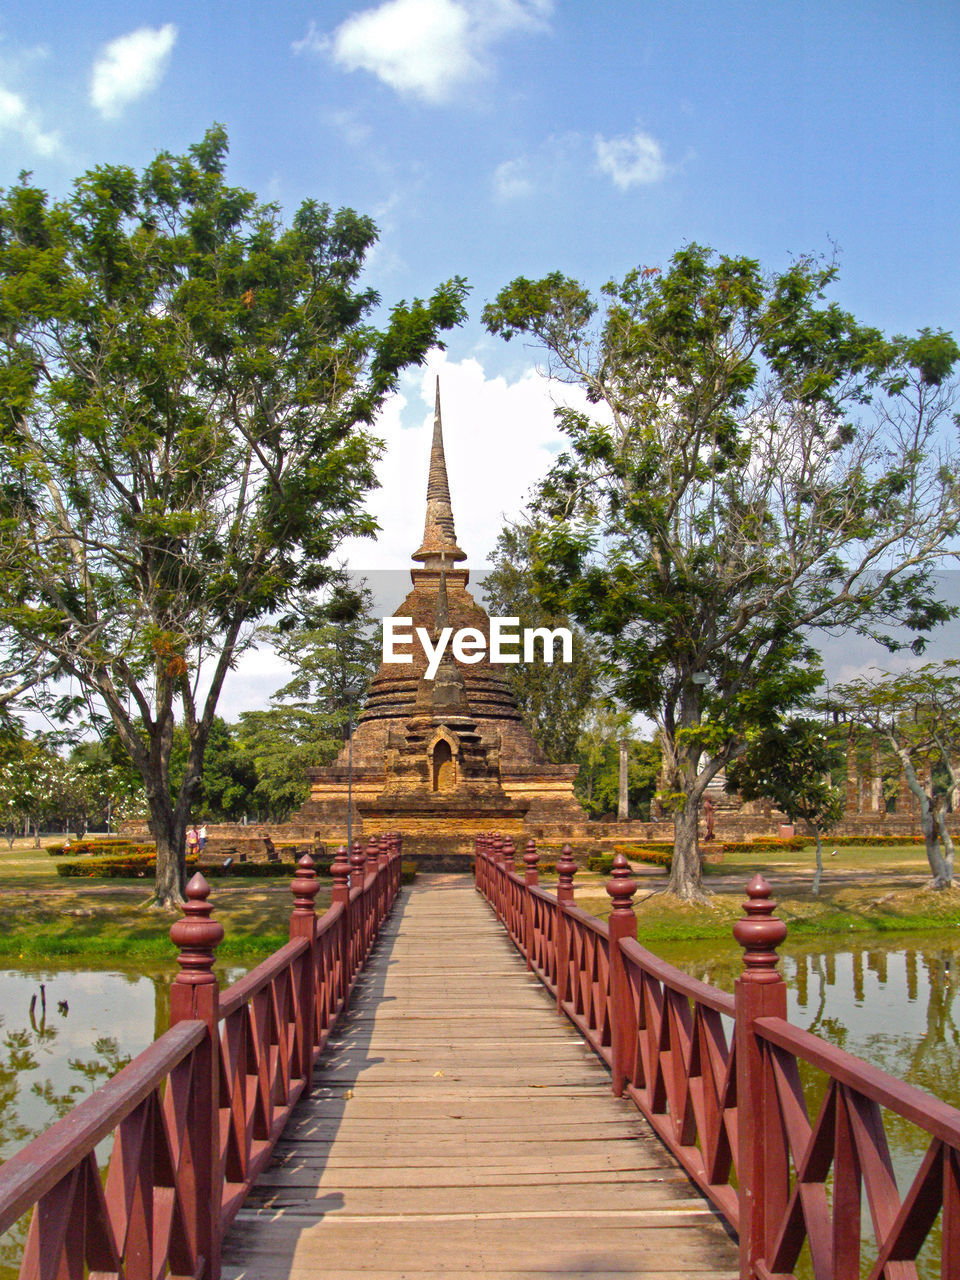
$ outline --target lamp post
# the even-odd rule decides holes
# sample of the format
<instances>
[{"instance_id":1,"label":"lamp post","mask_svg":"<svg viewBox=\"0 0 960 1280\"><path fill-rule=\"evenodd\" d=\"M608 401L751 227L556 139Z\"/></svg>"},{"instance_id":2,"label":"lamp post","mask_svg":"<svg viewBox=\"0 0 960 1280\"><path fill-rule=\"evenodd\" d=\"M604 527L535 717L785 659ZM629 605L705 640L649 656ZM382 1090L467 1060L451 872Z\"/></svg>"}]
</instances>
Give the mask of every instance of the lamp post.
<instances>
[{"instance_id":1,"label":"lamp post","mask_svg":"<svg viewBox=\"0 0 960 1280\"><path fill-rule=\"evenodd\" d=\"M352 706L348 712L348 796L347 819L347 840L346 845L348 852L352 851Z\"/></svg>"}]
</instances>

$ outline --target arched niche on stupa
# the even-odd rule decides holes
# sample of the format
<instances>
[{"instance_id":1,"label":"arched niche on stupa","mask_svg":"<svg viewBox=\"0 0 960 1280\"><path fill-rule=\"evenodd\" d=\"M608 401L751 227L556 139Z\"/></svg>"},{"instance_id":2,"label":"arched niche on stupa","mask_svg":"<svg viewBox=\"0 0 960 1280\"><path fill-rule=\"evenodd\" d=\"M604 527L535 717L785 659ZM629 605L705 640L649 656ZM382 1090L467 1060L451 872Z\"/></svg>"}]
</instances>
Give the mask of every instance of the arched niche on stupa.
<instances>
[{"instance_id":1,"label":"arched niche on stupa","mask_svg":"<svg viewBox=\"0 0 960 1280\"><path fill-rule=\"evenodd\" d=\"M457 756L460 749L455 738L443 728L434 737L428 749L430 761L430 774L433 792L439 792L454 790L457 784Z\"/></svg>"}]
</instances>

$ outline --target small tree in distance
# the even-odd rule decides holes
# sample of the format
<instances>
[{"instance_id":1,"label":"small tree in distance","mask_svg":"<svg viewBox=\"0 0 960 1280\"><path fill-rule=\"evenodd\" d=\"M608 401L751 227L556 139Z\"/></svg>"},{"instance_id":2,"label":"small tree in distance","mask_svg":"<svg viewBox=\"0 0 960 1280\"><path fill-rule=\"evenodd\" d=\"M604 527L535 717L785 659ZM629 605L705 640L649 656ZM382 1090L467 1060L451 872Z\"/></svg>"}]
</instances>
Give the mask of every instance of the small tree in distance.
<instances>
[{"instance_id":1,"label":"small tree in distance","mask_svg":"<svg viewBox=\"0 0 960 1280\"><path fill-rule=\"evenodd\" d=\"M814 835L816 866L811 888L813 895L819 894L823 872L822 838L843 816L844 793L831 782L831 771L837 766L837 746L822 723L808 719L792 718L763 731L727 769L726 790L740 795L743 800L769 799L793 821L799 818L807 824Z\"/></svg>"},{"instance_id":2,"label":"small tree in distance","mask_svg":"<svg viewBox=\"0 0 960 1280\"><path fill-rule=\"evenodd\" d=\"M358 282L377 230L369 218L307 200L284 227L278 209L225 182L226 134L216 126L183 157L162 153L140 174L125 166L101 166L77 179L70 197L54 204L25 177L0 197L0 623L33 657L33 667L70 677L107 716L142 778L157 850L156 902L169 908L182 900L185 828L200 785L204 754L224 680L261 620L328 579L330 556L345 537L374 531L364 505L379 447L369 428L405 366L422 361L442 332L461 321L466 285L458 277L439 287L428 302L397 303L379 331L370 321L381 299ZM170 760L176 721L183 723L188 743L182 781L171 797Z\"/></svg>"},{"instance_id":3,"label":"small tree in distance","mask_svg":"<svg viewBox=\"0 0 960 1280\"><path fill-rule=\"evenodd\" d=\"M886 338L825 299L836 269L808 257L769 275L749 258L722 256L693 243L676 253L664 270L644 266L605 286L598 301L579 283L555 272L539 280L515 279L483 312L488 329L507 338L527 334L548 354L547 374L583 387L590 410L561 407L556 415L569 444L539 488L533 560L541 599L574 617L602 649L612 694L627 711L655 719L676 804L674 852L669 889L683 899L703 898L696 815L707 786L756 735L811 702L820 676L812 630L866 634L896 648L894 628L905 627L918 638L954 613L936 599L933 570L955 551L960 517L952 372L960 351L950 335L925 330L913 338Z\"/></svg>"},{"instance_id":4,"label":"small tree in distance","mask_svg":"<svg viewBox=\"0 0 960 1280\"><path fill-rule=\"evenodd\" d=\"M949 888L953 885L954 845L947 823L947 814L960 792L960 660L932 663L897 674L877 671L873 678L863 678L831 688L831 706L849 723L869 730L883 739L901 767L910 790L918 802L921 828L934 888Z\"/></svg>"}]
</instances>

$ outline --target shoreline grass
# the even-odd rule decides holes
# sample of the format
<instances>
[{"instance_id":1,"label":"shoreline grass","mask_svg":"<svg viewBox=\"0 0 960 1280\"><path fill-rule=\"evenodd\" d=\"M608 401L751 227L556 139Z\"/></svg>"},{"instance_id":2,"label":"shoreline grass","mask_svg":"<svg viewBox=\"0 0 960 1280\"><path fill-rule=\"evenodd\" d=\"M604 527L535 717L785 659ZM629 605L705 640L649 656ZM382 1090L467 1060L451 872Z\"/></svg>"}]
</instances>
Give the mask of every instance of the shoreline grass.
<instances>
[{"instance_id":1,"label":"shoreline grass","mask_svg":"<svg viewBox=\"0 0 960 1280\"><path fill-rule=\"evenodd\" d=\"M746 883L758 869L772 884L779 917L787 924L790 936L898 933L960 927L960 889L938 892L915 885L928 871L922 848L916 846L840 848L837 859L829 859L822 894L815 899L808 890L813 871L813 856L794 850L758 850L756 858L738 852L707 868L703 885L710 896L708 905L683 904L661 892L666 876L639 876L635 902L641 942L729 938L734 921L741 917ZM0 850L0 886L4 891L4 927L0 934L0 962L13 966L53 960L73 964L175 966L176 951L168 936L177 915L150 906L149 884L142 880L58 880L54 859L21 841L12 851ZM217 952L218 964L254 966L286 941L292 901L288 879L213 882L210 901L226 935ZM603 919L610 911L604 876L582 870L576 877L576 905ZM330 882L323 882L316 904L319 915L330 905ZM914 881L914 886L899 886L897 872ZM544 888L555 885L555 876L543 877Z\"/></svg>"}]
</instances>

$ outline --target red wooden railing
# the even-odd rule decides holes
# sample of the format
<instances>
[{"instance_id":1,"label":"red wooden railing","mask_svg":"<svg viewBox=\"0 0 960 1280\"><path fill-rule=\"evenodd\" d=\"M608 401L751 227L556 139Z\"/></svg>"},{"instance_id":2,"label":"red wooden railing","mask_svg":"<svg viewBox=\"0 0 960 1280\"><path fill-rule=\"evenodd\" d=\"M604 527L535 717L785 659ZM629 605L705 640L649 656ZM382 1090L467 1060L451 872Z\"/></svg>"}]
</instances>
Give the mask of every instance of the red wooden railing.
<instances>
[{"instance_id":1,"label":"red wooden railing","mask_svg":"<svg viewBox=\"0 0 960 1280\"><path fill-rule=\"evenodd\" d=\"M568 845L562 850L555 896L538 887L536 848L527 844L524 875L515 872L513 841L484 835L476 843L476 883L558 1005L611 1069L613 1091L629 1096L688 1174L740 1234L740 1280L788 1280L801 1260L817 1280L915 1280L922 1250L927 1274L960 1279L960 1111L790 1024L786 1017L786 989L775 951L787 935L762 876L749 882L745 917L733 927L744 952L744 968L733 997L682 973L639 945L632 901L636 886L625 858L617 854L607 890L613 902L609 921L604 923L573 906L574 859ZM891 1125L906 1121L926 1136L926 1152L903 1195L899 1189L887 1137ZM808 1110L806 1082L823 1100Z\"/></svg>"},{"instance_id":2,"label":"red wooden railing","mask_svg":"<svg viewBox=\"0 0 960 1280\"><path fill-rule=\"evenodd\" d=\"M171 990L171 1028L113 1078L0 1168L0 1233L34 1208L20 1272L20 1280L80 1280L84 1275L149 1280L165 1276L218 1280L221 1237L263 1168L297 1100L309 1090L313 1066L349 999L351 990L401 884L399 837L372 837L366 855L356 845L349 863L342 848L333 863L332 907L318 920L313 903L319 887L311 857L301 858L293 885L290 942L221 994L212 970L223 928L211 918L208 883L198 873L188 884L184 917L171 928L180 970ZM95 1157L98 1143L114 1136L105 1182Z\"/></svg>"}]
</instances>

